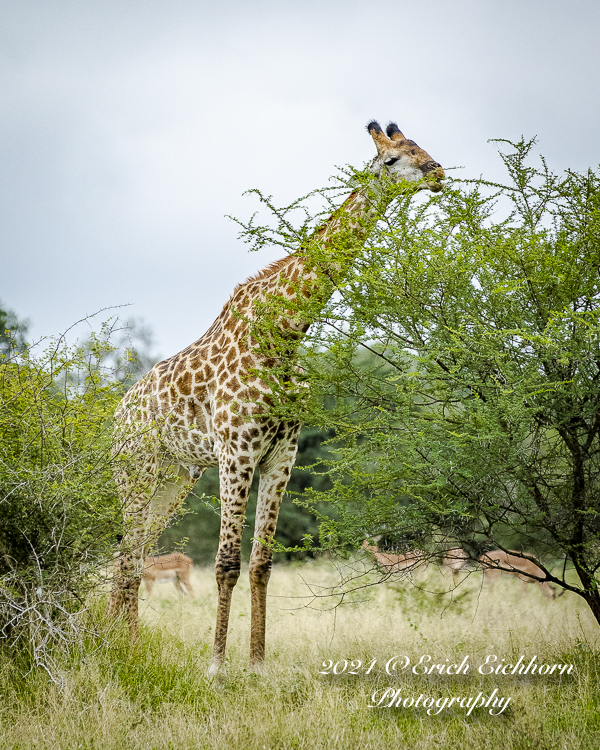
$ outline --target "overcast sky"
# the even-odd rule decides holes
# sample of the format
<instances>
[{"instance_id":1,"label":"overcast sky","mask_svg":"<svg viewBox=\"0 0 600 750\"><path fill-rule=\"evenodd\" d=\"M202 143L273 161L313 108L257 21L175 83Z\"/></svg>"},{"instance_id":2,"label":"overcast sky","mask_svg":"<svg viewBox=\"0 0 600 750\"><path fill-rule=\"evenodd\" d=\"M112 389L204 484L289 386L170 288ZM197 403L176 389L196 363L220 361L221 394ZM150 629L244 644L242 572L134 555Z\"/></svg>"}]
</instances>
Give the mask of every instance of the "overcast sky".
<instances>
[{"instance_id":1,"label":"overcast sky","mask_svg":"<svg viewBox=\"0 0 600 750\"><path fill-rule=\"evenodd\" d=\"M84 316L107 306L132 303L123 315L141 317L155 330L157 352L168 357L198 338L216 317L235 284L279 255L275 252L249 253L226 214L247 218L258 206L242 192L256 186L282 203L325 184L337 165L363 165L375 152L365 127L370 118L394 121L444 166L462 166L464 176L501 177L499 161L489 139L536 135L552 169L583 169L600 164L599 114L600 4L597 0L400 0L382 4L341 0L282 0L209 2L205 0L0 0L0 191L0 301L31 321L33 336L59 333Z\"/></svg>"}]
</instances>

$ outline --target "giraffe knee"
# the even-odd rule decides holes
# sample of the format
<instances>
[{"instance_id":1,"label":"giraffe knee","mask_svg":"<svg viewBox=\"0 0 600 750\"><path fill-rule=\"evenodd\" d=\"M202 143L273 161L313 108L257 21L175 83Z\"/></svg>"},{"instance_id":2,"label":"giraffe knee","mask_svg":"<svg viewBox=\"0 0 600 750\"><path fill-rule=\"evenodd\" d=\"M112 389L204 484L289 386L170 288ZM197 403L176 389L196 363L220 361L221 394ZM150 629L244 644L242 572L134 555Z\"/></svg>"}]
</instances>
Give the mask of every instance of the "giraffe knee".
<instances>
[{"instance_id":1,"label":"giraffe knee","mask_svg":"<svg viewBox=\"0 0 600 750\"><path fill-rule=\"evenodd\" d=\"M264 554L259 556L252 556L250 563L249 576L251 585L266 586L268 583L270 578L272 566L272 555L265 556Z\"/></svg>"},{"instance_id":2,"label":"giraffe knee","mask_svg":"<svg viewBox=\"0 0 600 750\"><path fill-rule=\"evenodd\" d=\"M123 587L124 600L128 603L129 606L137 606L137 601L141 580L140 578L133 578L133 577L126 581Z\"/></svg>"},{"instance_id":3,"label":"giraffe knee","mask_svg":"<svg viewBox=\"0 0 600 750\"><path fill-rule=\"evenodd\" d=\"M236 584L240 575L240 568L227 570L217 567L216 570L216 578L218 586L220 587L224 586L228 588L233 588Z\"/></svg>"},{"instance_id":4,"label":"giraffe knee","mask_svg":"<svg viewBox=\"0 0 600 750\"><path fill-rule=\"evenodd\" d=\"M231 588L235 586L240 576L241 561L239 553L218 553L216 561L215 572L217 583L219 587L224 586Z\"/></svg>"}]
</instances>

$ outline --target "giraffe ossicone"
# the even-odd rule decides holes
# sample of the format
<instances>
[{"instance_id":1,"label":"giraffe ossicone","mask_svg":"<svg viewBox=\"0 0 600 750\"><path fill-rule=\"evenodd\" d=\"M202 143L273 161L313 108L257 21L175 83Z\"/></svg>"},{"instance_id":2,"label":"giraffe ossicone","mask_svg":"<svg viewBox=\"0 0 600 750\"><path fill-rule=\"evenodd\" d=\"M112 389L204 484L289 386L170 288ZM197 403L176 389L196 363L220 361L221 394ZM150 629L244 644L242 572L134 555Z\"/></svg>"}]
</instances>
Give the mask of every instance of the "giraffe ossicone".
<instances>
[{"instance_id":1,"label":"giraffe ossicone","mask_svg":"<svg viewBox=\"0 0 600 750\"><path fill-rule=\"evenodd\" d=\"M115 473L125 517L125 532L116 568L109 609L112 614L126 611L133 638L138 636L138 590L145 560L162 529L208 466L219 466L221 509L221 529L215 567L218 590L218 606L213 655L209 673L215 675L224 659L232 591L240 575L240 546L246 507L254 472L259 469L260 475L254 539L274 539L280 505L295 461L300 424L293 420L282 420L268 414L273 392L272 369L284 359L292 366L299 341L312 322L307 307L298 303L314 298L316 306L324 304L355 254L360 251L385 191L374 201L370 186L356 189L309 241L326 249L341 231L355 236L342 260L309 261L303 248L272 264L237 287L217 319L202 337L175 356L158 363L127 392L115 414L115 442L117 455L124 459ZM378 152L368 168L375 186L380 179L403 184L410 191L428 189L436 192L442 188L443 168L412 140L406 139L394 122L388 125L385 133L375 120L367 126ZM250 561L251 611L250 665L256 669L264 662L267 585L270 578L272 553L268 545L254 541ZM287 342L284 348L270 350L260 339L260 311L274 299L282 303L274 305L269 326Z\"/></svg>"}]
</instances>

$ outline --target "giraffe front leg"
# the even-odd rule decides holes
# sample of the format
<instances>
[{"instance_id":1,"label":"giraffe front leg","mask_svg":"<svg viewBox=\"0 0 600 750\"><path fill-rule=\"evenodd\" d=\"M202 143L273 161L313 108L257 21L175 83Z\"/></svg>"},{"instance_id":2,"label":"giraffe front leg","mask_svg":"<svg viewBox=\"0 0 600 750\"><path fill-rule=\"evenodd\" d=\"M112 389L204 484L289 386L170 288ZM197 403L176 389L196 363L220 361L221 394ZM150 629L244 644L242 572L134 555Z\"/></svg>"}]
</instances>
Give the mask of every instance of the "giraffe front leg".
<instances>
[{"instance_id":1,"label":"giraffe front leg","mask_svg":"<svg viewBox=\"0 0 600 750\"><path fill-rule=\"evenodd\" d=\"M282 426L273 452L261 466L261 470L254 537L258 540L271 541L275 535L279 511L295 459L297 450L297 442L300 425L293 423L287 423ZM272 549L259 541L254 541L250 561L251 614L250 667L255 670L260 669L265 657L266 609L267 589L272 567Z\"/></svg>"},{"instance_id":2,"label":"giraffe front leg","mask_svg":"<svg viewBox=\"0 0 600 750\"><path fill-rule=\"evenodd\" d=\"M230 607L233 590L239 578L241 561L241 541L247 502L254 471L249 462L241 466L229 453L220 457L219 466L221 506L221 524L219 546L215 563L215 572L218 589L218 605L213 654L208 672L209 676L215 676L223 663L225 655Z\"/></svg>"}]
</instances>

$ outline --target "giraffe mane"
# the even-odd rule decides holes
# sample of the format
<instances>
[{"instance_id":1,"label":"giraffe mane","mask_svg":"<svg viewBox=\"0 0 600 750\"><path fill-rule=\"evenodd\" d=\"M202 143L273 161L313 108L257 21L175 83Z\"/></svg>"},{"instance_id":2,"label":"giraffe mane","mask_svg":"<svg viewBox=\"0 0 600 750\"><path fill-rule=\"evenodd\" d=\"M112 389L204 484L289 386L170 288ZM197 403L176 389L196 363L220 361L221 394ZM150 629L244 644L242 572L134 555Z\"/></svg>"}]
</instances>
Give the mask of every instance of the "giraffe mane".
<instances>
[{"instance_id":1,"label":"giraffe mane","mask_svg":"<svg viewBox=\"0 0 600 750\"><path fill-rule=\"evenodd\" d=\"M278 272L288 264L294 256L292 254L270 263L261 270L251 275L243 282L237 284L232 293L232 297L242 288L246 285L253 282L262 280Z\"/></svg>"}]
</instances>

